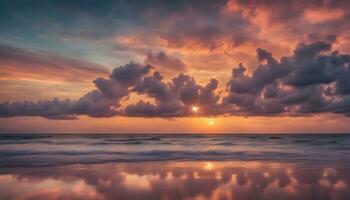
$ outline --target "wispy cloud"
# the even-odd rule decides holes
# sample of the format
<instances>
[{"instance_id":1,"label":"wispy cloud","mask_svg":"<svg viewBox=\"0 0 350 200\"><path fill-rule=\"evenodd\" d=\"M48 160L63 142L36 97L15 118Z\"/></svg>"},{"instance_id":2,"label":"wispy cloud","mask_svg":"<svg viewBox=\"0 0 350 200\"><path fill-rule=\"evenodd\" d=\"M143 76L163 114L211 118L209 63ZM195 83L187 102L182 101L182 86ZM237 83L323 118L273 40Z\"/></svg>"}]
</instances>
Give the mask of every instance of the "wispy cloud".
<instances>
[{"instance_id":1,"label":"wispy cloud","mask_svg":"<svg viewBox=\"0 0 350 200\"><path fill-rule=\"evenodd\" d=\"M99 65L92 63L72 58L68 58L55 55L37 50L21 48L2 44L0 44L0 65L2 69L1 79L25 79L48 80L75 81L89 81L98 75L104 75L108 74L108 70Z\"/></svg>"}]
</instances>

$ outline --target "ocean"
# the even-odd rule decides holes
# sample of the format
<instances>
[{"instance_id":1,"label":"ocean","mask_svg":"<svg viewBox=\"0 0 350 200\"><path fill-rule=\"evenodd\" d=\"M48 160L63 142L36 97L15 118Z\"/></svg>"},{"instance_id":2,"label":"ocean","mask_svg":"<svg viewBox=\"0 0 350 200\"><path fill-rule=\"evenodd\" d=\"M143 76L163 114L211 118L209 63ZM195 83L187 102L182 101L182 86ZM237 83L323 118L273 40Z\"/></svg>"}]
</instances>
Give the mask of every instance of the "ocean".
<instances>
[{"instance_id":1,"label":"ocean","mask_svg":"<svg viewBox=\"0 0 350 200\"><path fill-rule=\"evenodd\" d=\"M98 200L121 199L212 199L223 200L236 199L240 200L257 199L313 199L346 200L350 199L350 135L329 134L317 135L243 135L175 135L103 135L99 134L91 135L45 135L27 134L23 135L3 134L0 138L0 200L25 199L74 199L94 199Z\"/></svg>"}]
</instances>

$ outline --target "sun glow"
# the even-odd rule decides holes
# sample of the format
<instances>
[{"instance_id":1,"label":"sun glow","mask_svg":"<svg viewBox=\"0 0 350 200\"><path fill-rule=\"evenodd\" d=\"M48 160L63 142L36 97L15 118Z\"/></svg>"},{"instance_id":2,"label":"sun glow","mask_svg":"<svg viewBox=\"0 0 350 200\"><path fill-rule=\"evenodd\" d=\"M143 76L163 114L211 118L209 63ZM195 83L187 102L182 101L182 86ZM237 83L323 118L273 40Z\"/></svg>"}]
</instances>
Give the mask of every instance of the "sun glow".
<instances>
[{"instance_id":1,"label":"sun glow","mask_svg":"<svg viewBox=\"0 0 350 200\"><path fill-rule=\"evenodd\" d=\"M211 126L215 125L215 120L213 119L208 119L207 123L210 127Z\"/></svg>"},{"instance_id":2,"label":"sun glow","mask_svg":"<svg viewBox=\"0 0 350 200\"><path fill-rule=\"evenodd\" d=\"M192 109L193 112L195 112L199 111L199 107L195 106L193 106Z\"/></svg>"},{"instance_id":3,"label":"sun glow","mask_svg":"<svg viewBox=\"0 0 350 200\"><path fill-rule=\"evenodd\" d=\"M208 162L204 165L204 169L209 170L209 171L214 169L214 164L210 162Z\"/></svg>"}]
</instances>

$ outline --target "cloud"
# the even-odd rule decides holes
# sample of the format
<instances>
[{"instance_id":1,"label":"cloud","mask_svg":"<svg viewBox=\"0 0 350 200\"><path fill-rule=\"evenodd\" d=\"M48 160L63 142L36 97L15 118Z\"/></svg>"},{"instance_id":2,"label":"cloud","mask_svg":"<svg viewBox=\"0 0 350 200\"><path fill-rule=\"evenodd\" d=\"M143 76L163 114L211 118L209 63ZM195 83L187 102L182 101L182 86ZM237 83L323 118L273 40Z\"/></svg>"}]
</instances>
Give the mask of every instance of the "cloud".
<instances>
[{"instance_id":1,"label":"cloud","mask_svg":"<svg viewBox=\"0 0 350 200\"><path fill-rule=\"evenodd\" d=\"M240 46L248 42L249 42L250 38L248 36L241 34L237 34L233 36L232 39L233 46L236 47Z\"/></svg>"},{"instance_id":2,"label":"cloud","mask_svg":"<svg viewBox=\"0 0 350 200\"><path fill-rule=\"evenodd\" d=\"M260 63L250 76L245 73L246 69L242 64L233 69L232 77L228 85L229 95L223 99L228 106L235 106L231 109L232 114L261 115L279 114L282 115L299 115L311 113L320 113L325 112L349 114L349 109L344 109L347 105L344 101L349 98L347 94L348 89L346 76L349 72L350 55L341 54L337 51L330 52L332 43L325 41L307 44L301 43L297 45L292 56L283 57L278 61L274 58L270 52L262 49L257 49L257 56Z\"/></svg>"},{"instance_id":3,"label":"cloud","mask_svg":"<svg viewBox=\"0 0 350 200\"><path fill-rule=\"evenodd\" d=\"M155 72L152 76L145 77L143 81L134 87L133 91L134 91L140 94L144 94L155 99L155 104L148 103L141 100L136 104L127 106L125 110L125 115L132 115L150 117L155 117L159 116L168 117L173 117L188 116L192 115L191 108L195 105L203 108L203 113L210 114L217 105L219 98L214 92L217 87L218 81L213 79L204 87L196 83L195 79L187 75L181 74L174 78L169 83L165 83L159 72Z\"/></svg>"},{"instance_id":4,"label":"cloud","mask_svg":"<svg viewBox=\"0 0 350 200\"><path fill-rule=\"evenodd\" d=\"M170 32L166 33L161 37L167 41L169 49L170 48L176 48L187 47L191 45L195 45L206 49L213 50L219 47L220 45L219 40L222 36L223 32L219 26L212 25L208 25L206 26L199 26L195 28L191 27L183 27L180 29L176 29Z\"/></svg>"},{"instance_id":5,"label":"cloud","mask_svg":"<svg viewBox=\"0 0 350 200\"><path fill-rule=\"evenodd\" d=\"M186 68L186 66L184 62L178 58L168 55L164 52L160 51L158 53L148 52L147 56L145 60L145 63L153 65L158 67L161 69L174 71L178 72L180 71L184 71Z\"/></svg>"},{"instance_id":6,"label":"cloud","mask_svg":"<svg viewBox=\"0 0 350 200\"><path fill-rule=\"evenodd\" d=\"M217 70L212 70L212 61L207 63L208 53L214 52L228 60L222 64L231 64L243 58L242 52L250 52L259 47L269 49L277 58L282 54L289 53L293 45L308 33L317 33L321 35L338 34L343 46L350 46L343 39L349 31L347 11L350 5L348 1L326 1L322 0L300 1L278 1L274 0L260 1L223 0L217 1L179 1L175 2L163 1L148 1L144 2L128 1L105 1L96 5L96 1L86 2L78 0L73 2L69 1L49 1L32 3L15 1L7 2L1 2L1 18L0 25L5 33L2 37L8 40L10 35L23 39L29 44L35 44L35 38L39 35L46 38L50 44L57 40L63 44L64 49L57 44L58 49L71 51L70 47L77 45L79 51L84 57L91 56L91 52L94 52L94 58L105 58L108 51L107 61L115 59L124 63L129 60L139 60L149 51L155 51L172 52L172 56L181 54L181 60L189 67L205 69L210 73ZM128 38L135 38L134 43L121 42L120 38ZM198 60L194 63L195 59L192 54L197 54ZM318 19L310 22L306 19ZM16 9L21 5L23 9ZM229 57L236 54L236 58ZM225 67L219 70L225 71ZM14 24L17 26L8 26Z\"/></svg>"},{"instance_id":7,"label":"cloud","mask_svg":"<svg viewBox=\"0 0 350 200\"><path fill-rule=\"evenodd\" d=\"M120 101L129 94L128 87L136 84L141 81L142 77L148 73L151 68L149 65L143 66L132 63L131 63L115 68L108 79L102 78L100 77L93 81L97 89L87 93L79 99L74 101L68 100L60 100L56 99L44 101L30 102L32 101L12 102L13 103L5 102L0 104L0 116L4 117L17 116L42 116L51 119L73 119L72 116L79 115L88 115L94 117L110 117L121 113L116 109L120 107Z\"/></svg>"},{"instance_id":8,"label":"cloud","mask_svg":"<svg viewBox=\"0 0 350 200\"><path fill-rule=\"evenodd\" d=\"M52 99L54 100L49 100L33 102L31 101L14 102L10 103L6 102L0 104L0 117L23 116L41 116L54 119L55 118L67 119L66 117L70 118L72 109L75 105L76 101Z\"/></svg>"},{"instance_id":9,"label":"cloud","mask_svg":"<svg viewBox=\"0 0 350 200\"><path fill-rule=\"evenodd\" d=\"M0 44L0 64L3 73L7 75L2 77L13 77L25 79L50 80L57 80L74 81L89 80L89 81L98 75L102 76L107 74L108 70L96 64L90 63L85 61L69 58L62 57L54 55L41 51L29 49L20 48L3 44Z\"/></svg>"},{"instance_id":10,"label":"cloud","mask_svg":"<svg viewBox=\"0 0 350 200\"><path fill-rule=\"evenodd\" d=\"M117 68L115 68L110 76L110 79L117 81L120 84L126 86L131 86L136 84L140 82L143 76L150 72L152 66L150 65L141 66L141 65L133 63L131 63L124 66L121 66Z\"/></svg>"},{"instance_id":11,"label":"cloud","mask_svg":"<svg viewBox=\"0 0 350 200\"><path fill-rule=\"evenodd\" d=\"M53 100L33 102L29 101L17 102L5 102L0 104L0 113L1 117L24 116L41 116L52 119L73 119L80 115L88 115L94 117L129 116L152 117L175 117L227 115L266 116L275 115L305 115L319 113L338 113L350 117L350 107L349 103L350 95L349 79L350 71L350 55L342 54L338 51L332 51L332 41L320 41L306 44L302 43L298 44L290 56L285 56L278 60L268 51L259 47L256 51L257 59L259 63L250 75L242 63L233 68L231 78L227 84L227 94L217 93L218 80L212 79L206 84L202 85L196 82L195 78L185 74L180 74L168 81L153 66L131 63L115 68L108 78L99 77L93 81L97 89L87 93L78 100ZM133 93L148 96L134 104L123 105L122 101ZM192 105L200 108L199 112L191 112Z\"/></svg>"}]
</instances>

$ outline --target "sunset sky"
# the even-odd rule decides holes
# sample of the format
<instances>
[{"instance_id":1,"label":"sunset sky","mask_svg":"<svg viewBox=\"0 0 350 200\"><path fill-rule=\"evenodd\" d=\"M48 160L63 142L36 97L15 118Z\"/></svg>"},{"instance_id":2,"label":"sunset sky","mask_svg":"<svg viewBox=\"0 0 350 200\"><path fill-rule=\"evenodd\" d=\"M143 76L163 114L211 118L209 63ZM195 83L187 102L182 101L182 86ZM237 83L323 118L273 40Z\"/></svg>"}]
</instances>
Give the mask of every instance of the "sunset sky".
<instances>
[{"instance_id":1,"label":"sunset sky","mask_svg":"<svg viewBox=\"0 0 350 200\"><path fill-rule=\"evenodd\" d=\"M350 131L350 0L264 0L260 1L248 0L182 0L176 1L154 0L117 0L113 1L87 0L25 0L5 0L0 2L0 133L345 133Z\"/></svg>"}]
</instances>

